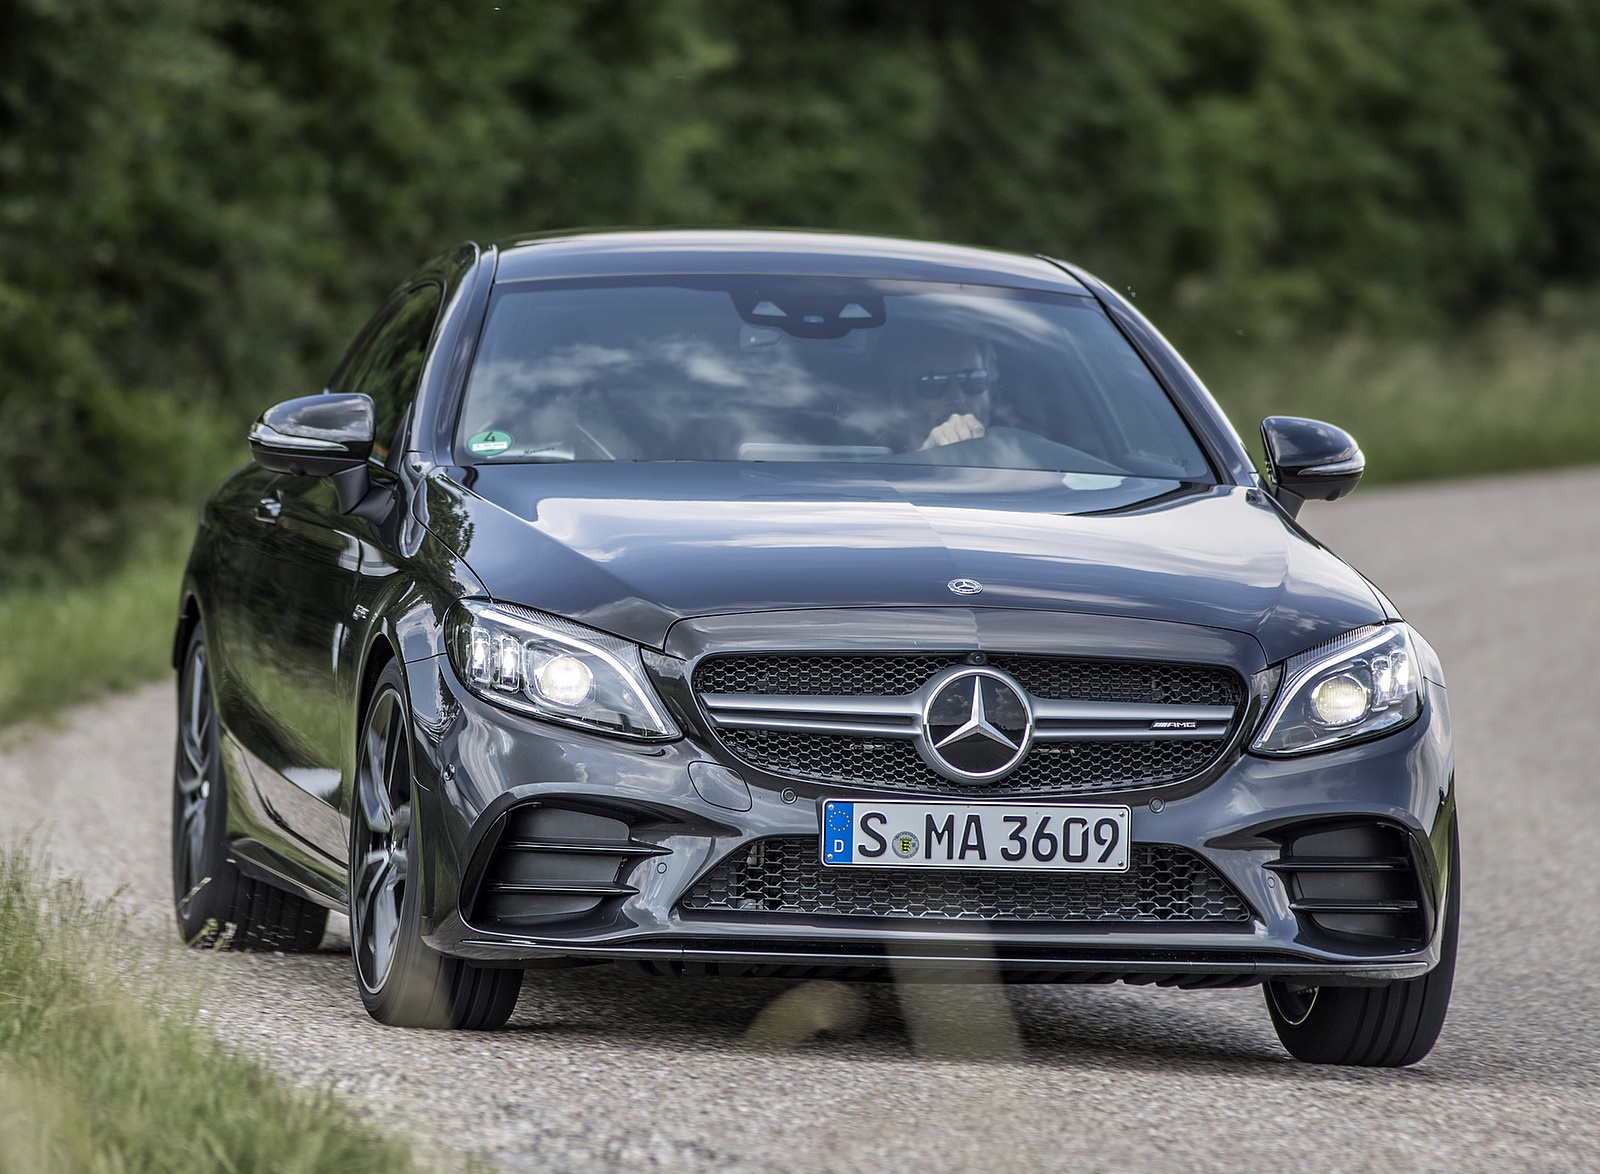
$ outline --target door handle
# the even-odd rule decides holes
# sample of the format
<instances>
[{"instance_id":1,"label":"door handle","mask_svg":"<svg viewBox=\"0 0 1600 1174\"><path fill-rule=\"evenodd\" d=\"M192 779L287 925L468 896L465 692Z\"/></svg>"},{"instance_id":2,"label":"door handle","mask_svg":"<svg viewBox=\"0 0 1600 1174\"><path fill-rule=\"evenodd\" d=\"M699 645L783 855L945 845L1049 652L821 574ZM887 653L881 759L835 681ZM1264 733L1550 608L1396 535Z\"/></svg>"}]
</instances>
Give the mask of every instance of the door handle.
<instances>
[{"instance_id":1,"label":"door handle","mask_svg":"<svg viewBox=\"0 0 1600 1174\"><path fill-rule=\"evenodd\" d=\"M261 499L255 506L255 519L265 524L276 524L282 509L282 502L275 495Z\"/></svg>"}]
</instances>

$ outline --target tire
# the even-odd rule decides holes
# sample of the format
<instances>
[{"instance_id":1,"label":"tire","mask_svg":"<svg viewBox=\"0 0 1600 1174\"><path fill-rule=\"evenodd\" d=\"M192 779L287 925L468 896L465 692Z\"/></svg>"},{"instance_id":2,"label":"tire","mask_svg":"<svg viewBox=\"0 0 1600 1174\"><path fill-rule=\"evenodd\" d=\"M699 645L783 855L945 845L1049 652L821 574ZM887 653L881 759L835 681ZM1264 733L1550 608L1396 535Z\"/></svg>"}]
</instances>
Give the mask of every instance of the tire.
<instances>
[{"instance_id":1,"label":"tire","mask_svg":"<svg viewBox=\"0 0 1600 1174\"><path fill-rule=\"evenodd\" d=\"M1267 1006L1280 1041L1294 1057L1311 1063L1375 1067L1401 1067L1416 1063L1429 1053L1442 1030L1451 994L1459 939L1460 861L1458 833L1452 828L1445 915L1439 963L1423 977L1373 987L1295 988L1280 982L1264 983Z\"/></svg>"},{"instance_id":2,"label":"tire","mask_svg":"<svg viewBox=\"0 0 1600 1174\"><path fill-rule=\"evenodd\" d=\"M349 896L352 956L358 988L367 1011L378 1022L393 1026L479 1030L493 1030L503 1026L515 1007L522 980L522 970L485 968L435 952L422 941L420 929L420 855L414 817L409 710L398 665L391 661L379 676L361 724L357 773L352 803Z\"/></svg>"},{"instance_id":3,"label":"tire","mask_svg":"<svg viewBox=\"0 0 1600 1174\"><path fill-rule=\"evenodd\" d=\"M178 714L172 809L172 855L175 915L182 940L195 947L292 952L314 951L321 942L328 911L312 902L241 873L229 856L226 834L227 794L221 759L221 739L203 631L197 624L187 644L178 682Z\"/></svg>"}]
</instances>

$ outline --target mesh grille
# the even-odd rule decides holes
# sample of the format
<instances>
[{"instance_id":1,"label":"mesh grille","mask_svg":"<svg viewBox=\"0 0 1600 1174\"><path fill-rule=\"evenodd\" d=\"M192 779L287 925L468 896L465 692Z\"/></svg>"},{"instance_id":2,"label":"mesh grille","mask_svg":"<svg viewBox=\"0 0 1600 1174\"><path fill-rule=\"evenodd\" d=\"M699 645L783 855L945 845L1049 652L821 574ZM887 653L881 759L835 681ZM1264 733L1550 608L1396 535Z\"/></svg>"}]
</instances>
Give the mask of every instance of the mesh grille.
<instances>
[{"instance_id":1,"label":"mesh grille","mask_svg":"<svg viewBox=\"0 0 1600 1174\"><path fill-rule=\"evenodd\" d=\"M757 841L721 862L681 900L683 910L818 916L1005 920L1096 923L1247 922L1250 915L1241 897L1203 859L1184 849L1160 845L1134 845L1131 870L1123 874L974 872L824 867L819 861L816 839L793 837Z\"/></svg>"},{"instance_id":2,"label":"mesh grille","mask_svg":"<svg viewBox=\"0 0 1600 1174\"><path fill-rule=\"evenodd\" d=\"M993 796L1104 793L1175 783L1203 772L1227 749L1227 739L1131 739L1037 743L1015 773L981 791ZM927 767L909 740L847 735L729 728L717 731L727 748L752 766L769 773L878 790L957 795L972 795L974 787L953 782ZM822 696L907 695L941 670L966 660L962 655L870 654L729 654L707 658L696 671L695 686L700 693L729 694L751 693ZM1244 683L1233 670L1216 666L1011 655L993 657L990 664L1016 678L1034 697L1065 700L1242 706Z\"/></svg>"},{"instance_id":3,"label":"mesh grille","mask_svg":"<svg viewBox=\"0 0 1600 1174\"><path fill-rule=\"evenodd\" d=\"M694 675L697 692L853 696L910 694L941 669L966 661L963 655L879 654L761 654L716 655L703 662ZM1061 657L994 656L991 665L1014 676L1031 694L1039 698L1147 703L1239 705L1243 698L1243 682L1234 671L1221 667L1154 662L1085 660Z\"/></svg>"},{"instance_id":4,"label":"mesh grille","mask_svg":"<svg viewBox=\"0 0 1600 1174\"><path fill-rule=\"evenodd\" d=\"M708 658L695 673L697 692L849 696L905 695L913 692L941 669L964 662L960 654L938 655L800 655L740 654Z\"/></svg>"},{"instance_id":5,"label":"mesh grille","mask_svg":"<svg viewBox=\"0 0 1600 1174\"><path fill-rule=\"evenodd\" d=\"M1239 705L1243 698L1243 681L1232 670L1211 666L1142 662L1095 661L1040 657L995 657L991 664L1015 677L1030 693L1039 698L1145 703Z\"/></svg>"},{"instance_id":6,"label":"mesh grille","mask_svg":"<svg viewBox=\"0 0 1600 1174\"><path fill-rule=\"evenodd\" d=\"M730 750L753 765L774 774L850 784L868 789L971 796L978 788L985 796L1109 792L1176 781L1203 770L1224 746L1220 740L1179 739L1037 743L1018 769L998 783L964 785L944 778L926 765L911 742L898 739L782 732L754 729L724 729L718 733Z\"/></svg>"}]
</instances>

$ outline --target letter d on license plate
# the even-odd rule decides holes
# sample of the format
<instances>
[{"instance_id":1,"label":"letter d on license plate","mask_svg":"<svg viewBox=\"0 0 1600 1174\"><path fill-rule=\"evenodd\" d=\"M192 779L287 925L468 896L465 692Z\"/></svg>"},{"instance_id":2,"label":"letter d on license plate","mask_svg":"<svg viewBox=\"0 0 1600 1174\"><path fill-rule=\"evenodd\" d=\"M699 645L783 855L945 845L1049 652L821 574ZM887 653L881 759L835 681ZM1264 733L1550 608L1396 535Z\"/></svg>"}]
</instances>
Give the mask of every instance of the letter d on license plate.
<instances>
[{"instance_id":1,"label":"letter d on license plate","mask_svg":"<svg viewBox=\"0 0 1600 1174\"><path fill-rule=\"evenodd\" d=\"M911 867L1116 872L1128 870L1130 809L1126 806L1022 805L996 802L944 803L903 800L826 800L822 804L821 857L826 866Z\"/></svg>"}]
</instances>

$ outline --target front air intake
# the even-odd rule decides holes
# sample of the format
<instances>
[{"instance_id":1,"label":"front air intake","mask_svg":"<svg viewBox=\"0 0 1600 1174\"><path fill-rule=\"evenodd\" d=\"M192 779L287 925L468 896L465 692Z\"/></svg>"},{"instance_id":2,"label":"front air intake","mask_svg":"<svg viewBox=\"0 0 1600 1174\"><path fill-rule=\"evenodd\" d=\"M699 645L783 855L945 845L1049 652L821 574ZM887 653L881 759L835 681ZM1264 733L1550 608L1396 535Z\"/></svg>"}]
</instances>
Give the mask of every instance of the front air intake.
<instances>
[{"instance_id":1,"label":"front air intake","mask_svg":"<svg viewBox=\"0 0 1600 1174\"><path fill-rule=\"evenodd\" d=\"M605 902L633 895L637 890L621 880L641 857L666 854L666 849L630 839L628 824L617 817L553 806L529 805L511 809L504 818L466 914L468 923L489 931L513 932L526 927L582 918L597 911Z\"/></svg>"},{"instance_id":2,"label":"front air intake","mask_svg":"<svg viewBox=\"0 0 1600 1174\"><path fill-rule=\"evenodd\" d=\"M1425 943L1429 923L1410 835L1401 828L1388 824L1367 823L1341 826L1322 824L1285 833L1281 858L1264 866L1281 876L1288 889L1291 909L1307 929L1347 942L1413 948Z\"/></svg>"},{"instance_id":3,"label":"front air intake","mask_svg":"<svg viewBox=\"0 0 1600 1174\"><path fill-rule=\"evenodd\" d=\"M756 915L769 922L777 918L914 918L924 920L1014 921L1041 924L1090 923L1104 927L1194 926L1249 930L1249 908L1228 882L1198 855L1178 847L1142 844L1134 846L1132 867L1125 873L1056 873L913 869L904 870L828 867L820 863L816 837L782 837L754 841L726 857L687 893L679 906L687 915Z\"/></svg>"}]
</instances>

